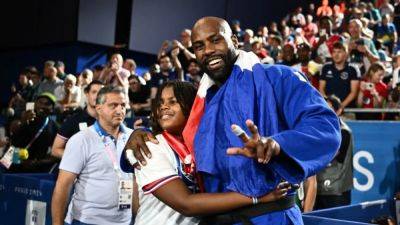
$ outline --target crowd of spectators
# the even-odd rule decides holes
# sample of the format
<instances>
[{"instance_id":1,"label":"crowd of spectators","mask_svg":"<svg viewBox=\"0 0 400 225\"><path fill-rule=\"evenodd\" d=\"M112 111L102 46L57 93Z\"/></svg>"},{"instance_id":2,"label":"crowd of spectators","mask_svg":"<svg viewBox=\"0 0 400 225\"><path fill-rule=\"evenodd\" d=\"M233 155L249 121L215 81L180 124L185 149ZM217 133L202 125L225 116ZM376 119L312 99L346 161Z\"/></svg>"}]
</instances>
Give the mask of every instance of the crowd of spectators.
<instances>
[{"instance_id":1,"label":"crowd of spectators","mask_svg":"<svg viewBox=\"0 0 400 225\"><path fill-rule=\"evenodd\" d=\"M294 68L305 74L313 86L324 96L338 96L340 104L335 111L350 108L381 108L400 109L400 83L399 79L400 61L397 30L400 25L400 1L380 0L374 2L354 0L329 2L322 0L320 7L310 4L306 10L299 6L279 22L271 22L267 25L260 25L256 31L242 28L239 20L231 21L232 30L239 40L241 50L255 53L264 64L283 64ZM43 71L39 71L33 66L26 67L20 72L17 85L11 86L11 97L7 109L4 113L7 119L5 137L0 137L0 156L4 155L5 146L12 145L16 147L29 149L29 158L16 165L11 166L10 171L19 172L42 172L51 170L62 156L67 140L75 133L94 123L96 116L94 108L97 93L103 85L121 86L129 97L128 109L132 119L126 124L130 127L148 126L152 100L155 96L159 86L169 80L186 80L198 87L202 74L202 68L196 61L191 40L191 30L183 29L178 40L167 40L163 42L157 56L157 62L144 74L136 75L136 62L132 59L124 59L122 55L117 53L112 55L107 63L83 70L80 74L65 74L66 66L62 61L45 61ZM398 113L393 114L377 112L373 113L356 114L358 119L398 119Z\"/></svg>"}]
</instances>

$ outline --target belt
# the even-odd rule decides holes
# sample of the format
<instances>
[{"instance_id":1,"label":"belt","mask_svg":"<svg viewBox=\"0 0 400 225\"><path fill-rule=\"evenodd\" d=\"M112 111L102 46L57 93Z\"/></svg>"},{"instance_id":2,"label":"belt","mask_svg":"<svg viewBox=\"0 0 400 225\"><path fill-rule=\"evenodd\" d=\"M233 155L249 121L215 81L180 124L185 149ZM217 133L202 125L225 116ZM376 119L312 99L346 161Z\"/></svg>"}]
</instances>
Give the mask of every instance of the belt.
<instances>
[{"instance_id":1,"label":"belt","mask_svg":"<svg viewBox=\"0 0 400 225\"><path fill-rule=\"evenodd\" d=\"M251 218L255 217L272 212L285 210L290 208L295 205L295 195L290 195L292 196L287 196L283 198L276 201L265 203L261 203L254 205L249 206L240 208L226 213L203 217L199 225L226 225L238 223L242 223L244 225L252 225Z\"/></svg>"}]
</instances>

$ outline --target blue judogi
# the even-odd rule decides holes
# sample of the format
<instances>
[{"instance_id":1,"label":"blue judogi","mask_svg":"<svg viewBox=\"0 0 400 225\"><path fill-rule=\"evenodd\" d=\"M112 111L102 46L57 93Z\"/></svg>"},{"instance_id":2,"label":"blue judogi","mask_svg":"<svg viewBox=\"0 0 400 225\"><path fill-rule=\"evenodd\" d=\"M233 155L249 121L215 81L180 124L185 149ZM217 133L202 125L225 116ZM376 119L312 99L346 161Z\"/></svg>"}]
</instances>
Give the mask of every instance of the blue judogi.
<instances>
[{"instance_id":1,"label":"blue judogi","mask_svg":"<svg viewBox=\"0 0 400 225\"><path fill-rule=\"evenodd\" d=\"M195 137L194 145L197 168L203 175L206 192L238 192L248 196L261 196L273 190L283 178L292 183L298 183L325 167L333 158L340 144L340 128L337 116L328 106L323 98L307 81L303 75L286 66L266 66L259 63L252 63L248 61L249 53L241 52L230 76L226 82L217 90L211 88L207 91L205 110ZM273 157L267 165L259 164L256 160L242 156L230 156L226 154L227 148L243 146L242 141L231 132L231 124L237 124L250 134L245 123L246 119L252 119L257 126L261 135L272 138L281 145L281 154L277 157ZM301 214L297 206L289 209L260 216L252 219L253 224L302 224Z\"/></svg>"}]
</instances>

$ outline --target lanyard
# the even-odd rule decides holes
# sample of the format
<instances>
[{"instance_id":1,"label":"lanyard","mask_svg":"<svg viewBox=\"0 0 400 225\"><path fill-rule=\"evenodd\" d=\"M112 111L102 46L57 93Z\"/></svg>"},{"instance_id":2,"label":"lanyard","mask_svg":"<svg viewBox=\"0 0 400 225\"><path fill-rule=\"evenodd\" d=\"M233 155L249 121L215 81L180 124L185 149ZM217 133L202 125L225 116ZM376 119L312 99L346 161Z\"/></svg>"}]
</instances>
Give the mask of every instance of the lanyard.
<instances>
[{"instance_id":1,"label":"lanyard","mask_svg":"<svg viewBox=\"0 0 400 225\"><path fill-rule=\"evenodd\" d=\"M31 140L25 148L25 149L29 149L35 140L41 135L45 128L48 124L49 120L49 117L46 117L44 124L42 126Z\"/></svg>"},{"instance_id":2,"label":"lanyard","mask_svg":"<svg viewBox=\"0 0 400 225\"><path fill-rule=\"evenodd\" d=\"M105 150L111 161L113 165L113 168L117 175L121 180L122 176L122 175L118 166L118 164L116 158L111 149L111 143L112 141L108 134L104 134L101 129L100 126L96 120L94 127L96 131L99 135L100 136L105 147ZM107 141L107 138L109 138L109 141Z\"/></svg>"}]
</instances>

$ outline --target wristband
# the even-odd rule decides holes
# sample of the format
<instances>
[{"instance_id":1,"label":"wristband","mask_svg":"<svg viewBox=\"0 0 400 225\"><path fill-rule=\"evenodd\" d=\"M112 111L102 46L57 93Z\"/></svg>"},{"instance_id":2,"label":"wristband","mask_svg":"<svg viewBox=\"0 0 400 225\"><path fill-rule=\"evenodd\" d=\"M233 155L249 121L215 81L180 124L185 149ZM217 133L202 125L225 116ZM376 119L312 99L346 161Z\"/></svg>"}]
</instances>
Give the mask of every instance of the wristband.
<instances>
[{"instance_id":1,"label":"wristband","mask_svg":"<svg viewBox=\"0 0 400 225\"><path fill-rule=\"evenodd\" d=\"M256 197L252 197L252 201L253 205L259 204L258 203L258 198Z\"/></svg>"}]
</instances>

